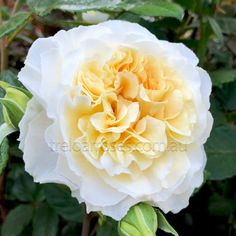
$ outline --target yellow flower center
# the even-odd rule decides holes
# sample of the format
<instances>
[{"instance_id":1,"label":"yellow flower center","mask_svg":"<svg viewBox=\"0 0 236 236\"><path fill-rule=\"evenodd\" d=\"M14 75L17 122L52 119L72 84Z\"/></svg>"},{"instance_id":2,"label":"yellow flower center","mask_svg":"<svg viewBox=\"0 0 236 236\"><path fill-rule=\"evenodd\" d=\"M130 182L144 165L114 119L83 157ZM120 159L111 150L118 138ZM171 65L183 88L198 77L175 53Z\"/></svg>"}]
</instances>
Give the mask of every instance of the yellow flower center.
<instances>
[{"instance_id":1,"label":"yellow flower center","mask_svg":"<svg viewBox=\"0 0 236 236\"><path fill-rule=\"evenodd\" d=\"M78 94L83 96L86 101L80 101L74 106L66 105L66 116L68 127L68 134L71 139L84 149L86 145L86 149L87 154L95 160L108 155L111 160L127 167L135 165L130 160L135 159L136 165L142 168L145 159L151 159L160 157L168 148L173 141L178 143L185 144L191 142L191 135L194 130L196 119L195 110L190 91L177 70L170 66L165 58L156 58L152 55L144 54L135 49L127 48L123 47L114 53L111 58L101 62L91 59L85 63L79 66L73 82L74 86L76 92L71 93L71 99L75 99ZM85 98L89 98L89 102Z\"/></svg>"}]
</instances>

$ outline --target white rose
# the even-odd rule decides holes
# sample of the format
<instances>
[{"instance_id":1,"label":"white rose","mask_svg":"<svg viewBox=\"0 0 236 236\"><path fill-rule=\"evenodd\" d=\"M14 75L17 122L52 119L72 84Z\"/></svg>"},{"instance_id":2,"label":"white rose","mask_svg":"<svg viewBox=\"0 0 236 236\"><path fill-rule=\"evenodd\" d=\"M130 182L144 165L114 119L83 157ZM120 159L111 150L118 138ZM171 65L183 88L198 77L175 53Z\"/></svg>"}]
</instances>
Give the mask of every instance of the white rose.
<instances>
[{"instance_id":1,"label":"white rose","mask_svg":"<svg viewBox=\"0 0 236 236\"><path fill-rule=\"evenodd\" d=\"M82 14L82 18L84 22L91 24L95 24L106 21L107 19L108 21L109 16L108 14L100 12L101 11L86 11L88 12L83 12Z\"/></svg>"},{"instance_id":2,"label":"white rose","mask_svg":"<svg viewBox=\"0 0 236 236\"><path fill-rule=\"evenodd\" d=\"M189 198L196 187L200 186L203 181L203 172L206 161L203 145L209 135L212 125L212 118L209 112L209 97L211 90L211 83L208 74L197 66L198 60L194 53L182 44L159 40L144 28L137 24L120 21L109 21L94 26L74 28L68 31L59 31L55 36L36 40L30 49L25 62L25 66L19 74L19 79L33 95L33 99L29 102L24 116L20 124L20 147L24 153L25 169L33 176L35 181L41 183L52 182L65 184L70 187L73 196L86 203L87 211L99 211L117 220L121 219L132 205L144 201L160 208L165 212L171 211L176 213L188 205Z\"/></svg>"}]
</instances>

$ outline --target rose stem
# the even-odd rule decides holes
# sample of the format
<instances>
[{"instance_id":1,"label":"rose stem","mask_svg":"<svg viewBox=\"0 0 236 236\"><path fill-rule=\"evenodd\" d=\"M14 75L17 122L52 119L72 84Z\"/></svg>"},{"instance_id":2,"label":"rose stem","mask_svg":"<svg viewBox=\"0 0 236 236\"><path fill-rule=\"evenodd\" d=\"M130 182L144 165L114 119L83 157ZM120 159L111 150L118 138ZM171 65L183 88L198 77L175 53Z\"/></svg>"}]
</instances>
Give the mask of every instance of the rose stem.
<instances>
[{"instance_id":1,"label":"rose stem","mask_svg":"<svg viewBox=\"0 0 236 236\"><path fill-rule=\"evenodd\" d=\"M90 214L86 214L83 221L82 234L82 236L89 236L90 229L90 225L92 217L93 217L92 213L88 213Z\"/></svg>"}]
</instances>

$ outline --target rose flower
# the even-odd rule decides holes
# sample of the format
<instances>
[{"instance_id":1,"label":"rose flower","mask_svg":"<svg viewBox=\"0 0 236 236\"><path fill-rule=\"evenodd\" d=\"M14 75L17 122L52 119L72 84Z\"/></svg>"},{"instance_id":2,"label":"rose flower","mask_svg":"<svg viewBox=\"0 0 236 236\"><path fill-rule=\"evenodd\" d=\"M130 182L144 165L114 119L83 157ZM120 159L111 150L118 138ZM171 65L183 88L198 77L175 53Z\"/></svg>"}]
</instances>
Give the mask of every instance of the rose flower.
<instances>
[{"instance_id":1,"label":"rose flower","mask_svg":"<svg viewBox=\"0 0 236 236\"><path fill-rule=\"evenodd\" d=\"M202 184L206 158L203 146L210 132L212 125L212 118L209 112L209 97L211 90L211 82L207 73L197 66L198 60L194 53L182 44L159 40L152 34L140 25L123 21L109 21L93 26L82 26L66 31L62 30L52 37L39 39L35 41L30 49L23 68L19 74L19 79L32 94L33 98L29 102L24 116L20 123L20 147L24 153L25 170L33 176L35 181L42 183L53 182L67 185L79 202L85 202L87 211L99 211L117 220L121 219L127 212L129 208L139 202L146 202L161 209L165 212L171 211L176 213L188 205L189 199L195 188Z\"/></svg>"}]
</instances>

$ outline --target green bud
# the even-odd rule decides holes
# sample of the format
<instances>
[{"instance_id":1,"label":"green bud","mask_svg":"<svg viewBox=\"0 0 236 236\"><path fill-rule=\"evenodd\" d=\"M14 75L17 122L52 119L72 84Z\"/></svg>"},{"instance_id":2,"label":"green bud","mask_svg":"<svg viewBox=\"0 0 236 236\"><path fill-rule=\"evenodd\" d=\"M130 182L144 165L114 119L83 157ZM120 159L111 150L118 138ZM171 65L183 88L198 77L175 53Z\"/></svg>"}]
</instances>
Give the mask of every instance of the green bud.
<instances>
[{"instance_id":1,"label":"green bud","mask_svg":"<svg viewBox=\"0 0 236 236\"><path fill-rule=\"evenodd\" d=\"M7 124L17 128L20 121L25 111L27 104L31 97L30 93L24 89L22 88L16 87L2 81L0 81L0 87L5 90L5 94L4 98L0 98L0 103L2 104L3 110L3 114L4 120Z\"/></svg>"},{"instance_id":2,"label":"green bud","mask_svg":"<svg viewBox=\"0 0 236 236\"><path fill-rule=\"evenodd\" d=\"M123 236L155 236L158 226L157 216L155 210L149 205L145 203L139 203L131 208L128 212L126 216L119 222L118 229L120 235Z\"/></svg>"}]
</instances>

